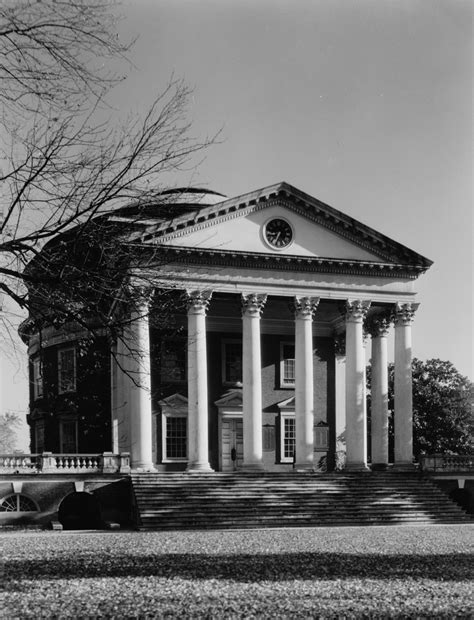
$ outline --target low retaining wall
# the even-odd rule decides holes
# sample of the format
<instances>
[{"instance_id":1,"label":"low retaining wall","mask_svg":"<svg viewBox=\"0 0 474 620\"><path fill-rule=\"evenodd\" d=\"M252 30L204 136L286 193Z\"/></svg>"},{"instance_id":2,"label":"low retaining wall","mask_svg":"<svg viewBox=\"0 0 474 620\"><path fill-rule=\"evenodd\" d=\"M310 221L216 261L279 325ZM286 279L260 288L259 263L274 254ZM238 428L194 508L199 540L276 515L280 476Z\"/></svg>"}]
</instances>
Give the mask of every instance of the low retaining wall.
<instances>
[{"instance_id":1,"label":"low retaining wall","mask_svg":"<svg viewBox=\"0 0 474 620\"><path fill-rule=\"evenodd\" d=\"M13 476L0 475L0 526L35 526L46 527L58 520L63 502L70 497L90 499L85 495L78 497L78 494L86 494L91 497L89 504L97 508L97 527L106 527L108 522L118 523L122 527L131 527L134 522L132 489L129 476L105 475L87 475L75 476L64 474L60 476L45 473L40 476L33 474L18 474ZM82 526L78 515L76 522L79 530Z\"/></svg>"}]
</instances>

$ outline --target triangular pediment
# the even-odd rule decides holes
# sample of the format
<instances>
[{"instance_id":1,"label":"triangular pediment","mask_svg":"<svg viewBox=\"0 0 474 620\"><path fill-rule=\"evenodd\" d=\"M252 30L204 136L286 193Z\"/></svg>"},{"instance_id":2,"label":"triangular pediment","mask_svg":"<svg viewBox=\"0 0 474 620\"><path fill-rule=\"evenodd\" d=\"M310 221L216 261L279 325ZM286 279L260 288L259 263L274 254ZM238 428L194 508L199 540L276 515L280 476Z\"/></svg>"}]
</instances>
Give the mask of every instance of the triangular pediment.
<instances>
[{"instance_id":1,"label":"triangular pediment","mask_svg":"<svg viewBox=\"0 0 474 620\"><path fill-rule=\"evenodd\" d=\"M242 390L232 390L219 399L213 403L219 408L242 408Z\"/></svg>"},{"instance_id":2,"label":"triangular pediment","mask_svg":"<svg viewBox=\"0 0 474 620\"><path fill-rule=\"evenodd\" d=\"M427 269L432 262L363 224L285 183L236 197L165 222L150 226L145 234L141 234L140 242L147 244L158 244L178 250L191 249L195 251L232 253L280 258L289 256L312 260L322 259L374 263L416 265Z\"/></svg>"},{"instance_id":3,"label":"triangular pediment","mask_svg":"<svg viewBox=\"0 0 474 620\"><path fill-rule=\"evenodd\" d=\"M184 396L178 393L172 395L159 401L159 405L161 406L162 410L176 410L187 409L188 405L188 399Z\"/></svg>"},{"instance_id":4,"label":"triangular pediment","mask_svg":"<svg viewBox=\"0 0 474 620\"><path fill-rule=\"evenodd\" d=\"M294 413L295 407L295 396L293 396L277 404L278 408L282 411L293 411Z\"/></svg>"}]
</instances>

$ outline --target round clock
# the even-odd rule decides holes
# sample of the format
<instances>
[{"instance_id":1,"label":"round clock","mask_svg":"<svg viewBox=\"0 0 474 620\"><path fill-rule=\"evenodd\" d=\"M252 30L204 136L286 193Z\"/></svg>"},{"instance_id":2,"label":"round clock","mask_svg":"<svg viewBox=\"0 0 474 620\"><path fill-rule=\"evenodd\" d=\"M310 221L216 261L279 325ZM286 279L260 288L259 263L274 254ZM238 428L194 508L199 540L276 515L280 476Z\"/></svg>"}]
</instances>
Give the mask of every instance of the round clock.
<instances>
[{"instance_id":1,"label":"round clock","mask_svg":"<svg viewBox=\"0 0 474 620\"><path fill-rule=\"evenodd\" d=\"M278 249L282 249L290 245L293 239L293 231L291 225L285 220L280 218L276 218L271 220L266 224L264 233L267 243L273 247Z\"/></svg>"}]
</instances>

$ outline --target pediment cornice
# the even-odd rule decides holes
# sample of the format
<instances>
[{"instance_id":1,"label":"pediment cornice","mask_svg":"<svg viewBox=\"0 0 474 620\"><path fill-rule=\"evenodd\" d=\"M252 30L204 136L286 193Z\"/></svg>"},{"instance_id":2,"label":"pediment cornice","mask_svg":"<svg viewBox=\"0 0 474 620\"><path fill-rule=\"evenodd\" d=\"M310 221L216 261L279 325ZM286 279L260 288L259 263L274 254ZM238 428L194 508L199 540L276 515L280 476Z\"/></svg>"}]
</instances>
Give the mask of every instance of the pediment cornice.
<instances>
[{"instance_id":1,"label":"pediment cornice","mask_svg":"<svg viewBox=\"0 0 474 620\"><path fill-rule=\"evenodd\" d=\"M389 263L418 266L419 271L424 271L432 264L430 260L311 196L284 182L229 199L208 207L194 211L164 222L150 222L144 231L130 238L131 242L149 245L162 244L195 231L237 218L274 206L283 206L289 210L344 238L357 246L378 256L382 263Z\"/></svg>"},{"instance_id":2,"label":"pediment cornice","mask_svg":"<svg viewBox=\"0 0 474 620\"><path fill-rule=\"evenodd\" d=\"M277 255L255 252L243 252L231 250L222 250L175 246L161 246L157 263L185 263L189 265L208 265L222 267L236 267L240 269L270 269L282 271L324 273L381 277L415 279L426 270L427 266L389 262L365 261L350 259L340 259L281 254ZM156 246L151 247L141 244L132 244L137 252L146 255L148 250L151 254L156 253Z\"/></svg>"}]
</instances>

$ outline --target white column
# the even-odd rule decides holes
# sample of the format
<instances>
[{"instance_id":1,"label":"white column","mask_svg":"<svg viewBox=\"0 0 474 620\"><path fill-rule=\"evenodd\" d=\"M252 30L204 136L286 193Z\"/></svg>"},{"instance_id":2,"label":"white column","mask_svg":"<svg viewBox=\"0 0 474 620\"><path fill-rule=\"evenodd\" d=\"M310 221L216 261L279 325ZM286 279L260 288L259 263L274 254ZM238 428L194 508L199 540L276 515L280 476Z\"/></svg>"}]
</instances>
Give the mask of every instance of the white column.
<instances>
[{"instance_id":1,"label":"white column","mask_svg":"<svg viewBox=\"0 0 474 620\"><path fill-rule=\"evenodd\" d=\"M313 368L313 343L312 324L313 314L319 305L319 298L306 297L302 298L295 298L294 306L295 318L295 444L295 465L297 469L314 469L314 391Z\"/></svg>"},{"instance_id":2,"label":"white column","mask_svg":"<svg viewBox=\"0 0 474 620\"><path fill-rule=\"evenodd\" d=\"M118 413L118 400L119 396L118 391L118 375L117 352L117 343L113 343L111 346L110 363L110 392L111 414L111 449L114 454L119 454L119 436Z\"/></svg>"},{"instance_id":3,"label":"white column","mask_svg":"<svg viewBox=\"0 0 474 620\"><path fill-rule=\"evenodd\" d=\"M413 424L412 401L412 348L411 325L419 303L398 303L395 310L395 351L394 394L394 466L399 467L413 467Z\"/></svg>"},{"instance_id":4,"label":"white column","mask_svg":"<svg viewBox=\"0 0 474 620\"><path fill-rule=\"evenodd\" d=\"M130 322L124 331L127 361L127 375L129 386L129 408L131 416L131 463L132 469L144 471L154 471L152 456L152 415L150 369L150 343L148 315L149 311L149 301L144 297L131 312Z\"/></svg>"},{"instance_id":5,"label":"white column","mask_svg":"<svg viewBox=\"0 0 474 620\"><path fill-rule=\"evenodd\" d=\"M340 464L345 461L346 449L346 408L345 395L346 373L345 332L335 336L335 424L336 446L335 464L336 468L340 468Z\"/></svg>"},{"instance_id":6,"label":"white column","mask_svg":"<svg viewBox=\"0 0 474 620\"><path fill-rule=\"evenodd\" d=\"M246 295L242 294L243 346L243 389L242 393L243 401L243 469L252 470L263 470L262 430L262 400L261 367L260 318L267 296L263 294L252 294Z\"/></svg>"},{"instance_id":7,"label":"white column","mask_svg":"<svg viewBox=\"0 0 474 620\"><path fill-rule=\"evenodd\" d=\"M364 380L365 374L365 354L363 342L363 322L370 306L370 301L360 300L346 302L346 470L367 470L367 452L366 447L367 441L366 437L365 394Z\"/></svg>"},{"instance_id":8,"label":"white column","mask_svg":"<svg viewBox=\"0 0 474 620\"><path fill-rule=\"evenodd\" d=\"M209 460L208 414L207 356L206 333L206 313L212 295L212 291L187 291L188 315L188 462L187 471L194 472L213 472Z\"/></svg>"},{"instance_id":9,"label":"white column","mask_svg":"<svg viewBox=\"0 0 474 620\"><path fill-rule=\"evenodd\" d=\"M371 435L372 469L385 469L388 464L388 364L387 341L390 325L390 318L383 315L373 317L370 326L370 333L372 337L371 386Z\"/></svg>"}]
</instances>

